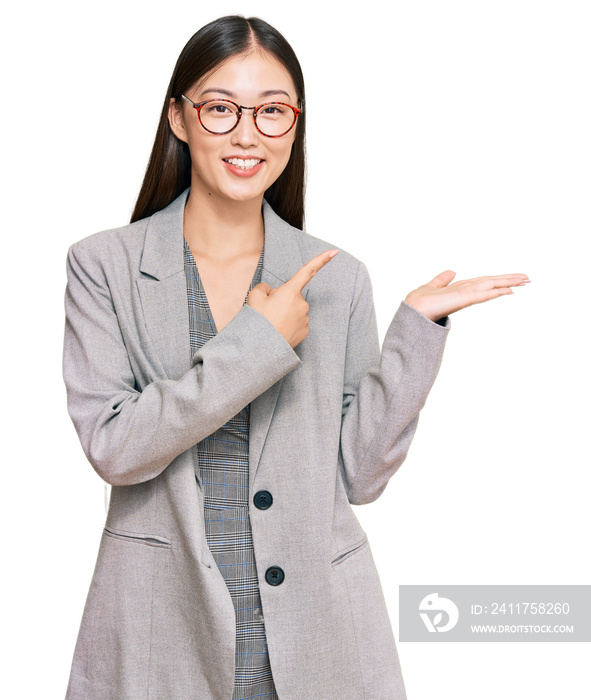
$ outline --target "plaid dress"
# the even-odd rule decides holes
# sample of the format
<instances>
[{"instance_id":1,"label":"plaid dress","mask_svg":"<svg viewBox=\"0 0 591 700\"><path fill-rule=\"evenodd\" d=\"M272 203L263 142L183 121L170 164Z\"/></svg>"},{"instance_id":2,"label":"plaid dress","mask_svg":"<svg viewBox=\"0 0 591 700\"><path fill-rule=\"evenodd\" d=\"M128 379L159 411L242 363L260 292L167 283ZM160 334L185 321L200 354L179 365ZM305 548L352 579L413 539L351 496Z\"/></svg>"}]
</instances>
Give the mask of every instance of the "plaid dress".
<instances>
[{"instance_id":1,"label":"plaid dress","mask_svg":"<svg viewBox=\"0 0 591 700\"><path fill-rule=\"evenodd\" d=\"M231 594L236 616L236 664L233 700L247 700L262 698L269 700L278 700L270 668L249 516L248 488L249 484L249 404L223 426L197 444L200 476L204 492L204 514L207 543ZM190 248L184 241L184 257L190 325L190 341L192 354L217 333L212 314ZM260 282L263 263L262 251L249 291Z\"/></svg>"}]
</instances>

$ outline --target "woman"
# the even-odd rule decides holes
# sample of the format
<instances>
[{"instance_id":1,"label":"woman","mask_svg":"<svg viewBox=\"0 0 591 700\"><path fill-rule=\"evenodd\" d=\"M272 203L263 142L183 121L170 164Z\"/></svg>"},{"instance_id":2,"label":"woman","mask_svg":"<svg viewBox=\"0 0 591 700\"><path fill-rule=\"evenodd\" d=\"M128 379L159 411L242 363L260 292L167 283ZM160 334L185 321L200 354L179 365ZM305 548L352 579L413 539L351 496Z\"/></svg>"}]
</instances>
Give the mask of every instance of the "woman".
<instances>
[{"instance_id":1,"label":"woman","mask_svg":"<svg viewBox=\"0 0 591 700\"><path fill-rule=\"evenodd\" d=\"M110 506L77 643L67 696L71 700L279 698L283 700L405 698L405 693L393 636L370 548L350 505L375 501L406 455L421 409L437 373L452 311L505 294L528 279L518 274L453 283L448 271L409 294L393 318L380 351L367 267L351 255L301 231L303 217L305 110L303 77L296 57L282 35L261 20L227 16L202 28L183 49L173 73L146 176L129 226L95 234L75 244L69 251L64 370L70 412L89 462L112 487Z\"/></svg>"}]
</instances>

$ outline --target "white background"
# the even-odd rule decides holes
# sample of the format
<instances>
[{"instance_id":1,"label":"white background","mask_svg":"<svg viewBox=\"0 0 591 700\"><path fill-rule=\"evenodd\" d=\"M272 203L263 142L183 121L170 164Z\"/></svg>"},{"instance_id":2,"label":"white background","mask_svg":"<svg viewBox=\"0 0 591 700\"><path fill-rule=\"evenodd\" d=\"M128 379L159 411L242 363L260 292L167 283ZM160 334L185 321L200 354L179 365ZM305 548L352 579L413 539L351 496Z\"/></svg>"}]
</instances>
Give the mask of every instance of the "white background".
<instances>
[{"instance_id":1,"label":"white background","mask_svg":"<svg viewBox=\"0 0 591 700\"><path fill-rule=\"evenodd\" d=\"M531 0L424 0L321 5L317 2L96 2L25 2L5 13L2 23L2 206L3 444L3 638L7 643L0 692L9 699L63 699L76 636L105 518L103 485L84 457L67 414L61 368L66 248L94 231L126 224L137 196L169 78L181 47L202 24L228 12L262 16L286 35L301 60L307 82L309 168L307 231L362 258L371 272L381 337L405 293L447 268L456 270L459 278L518 271L528 273L533 283L512 296L454 314L443 364L406 462L377 503L355 509L369 536L396 631L399 584L589 584L589 373L588 288L591 166L590 13L588 2ZM590 644L526 643L398 644L409 700L588 699L591 695L588 667Z\"/></svg>"}]
</instances>

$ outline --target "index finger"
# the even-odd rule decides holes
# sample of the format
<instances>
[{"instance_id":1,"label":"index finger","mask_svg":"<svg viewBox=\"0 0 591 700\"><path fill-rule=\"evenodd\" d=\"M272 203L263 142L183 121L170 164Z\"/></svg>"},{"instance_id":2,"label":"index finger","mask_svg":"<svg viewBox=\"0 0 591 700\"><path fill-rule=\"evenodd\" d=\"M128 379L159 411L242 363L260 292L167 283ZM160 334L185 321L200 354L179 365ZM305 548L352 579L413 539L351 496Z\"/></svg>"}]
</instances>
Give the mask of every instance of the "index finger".
<instances>
[{"instance_id":1,"label":"index finger","mask_svg":"<svg viewBox=\"0 0 591 700\"><path fill-rule=\"evenodd\" d=\"M330 249L316 256L298 270L286 284L292 285L301 292L305 286L315 275L321 268L325 265L339 252L338 249Z\"/></svg>"}]
</instances>

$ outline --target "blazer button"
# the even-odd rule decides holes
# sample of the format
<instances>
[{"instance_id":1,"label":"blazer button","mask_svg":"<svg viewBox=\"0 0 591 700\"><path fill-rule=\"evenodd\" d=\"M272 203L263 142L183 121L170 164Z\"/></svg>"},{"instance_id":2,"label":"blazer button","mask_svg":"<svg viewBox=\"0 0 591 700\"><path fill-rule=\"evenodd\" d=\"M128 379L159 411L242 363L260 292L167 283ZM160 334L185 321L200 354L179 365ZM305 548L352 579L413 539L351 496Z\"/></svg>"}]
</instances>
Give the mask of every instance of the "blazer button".
<instances>
[{"instance_id":1,"label":"blazer button","mask_svg":"<svg viewBox=\"0 0 591 700\"><path fill-rule=\"evenodd\" d=\"M270 491L262 490L257 492L253 498L254 504L258 509L265 510L271 507L273 503L273 497Z\"/></svg>"},{"instance_id":2,"label":"blazer button","mask_svg":"<svg viewBox=\"0 0 591 700\"><path fill-rule=\"evenodd\" d=\"M265 579L269 585L276 586L280 585L284 580L285 576L284 572L279 566L273 566L268 568L265 575Z\"/></svg>"}]
</instances>

